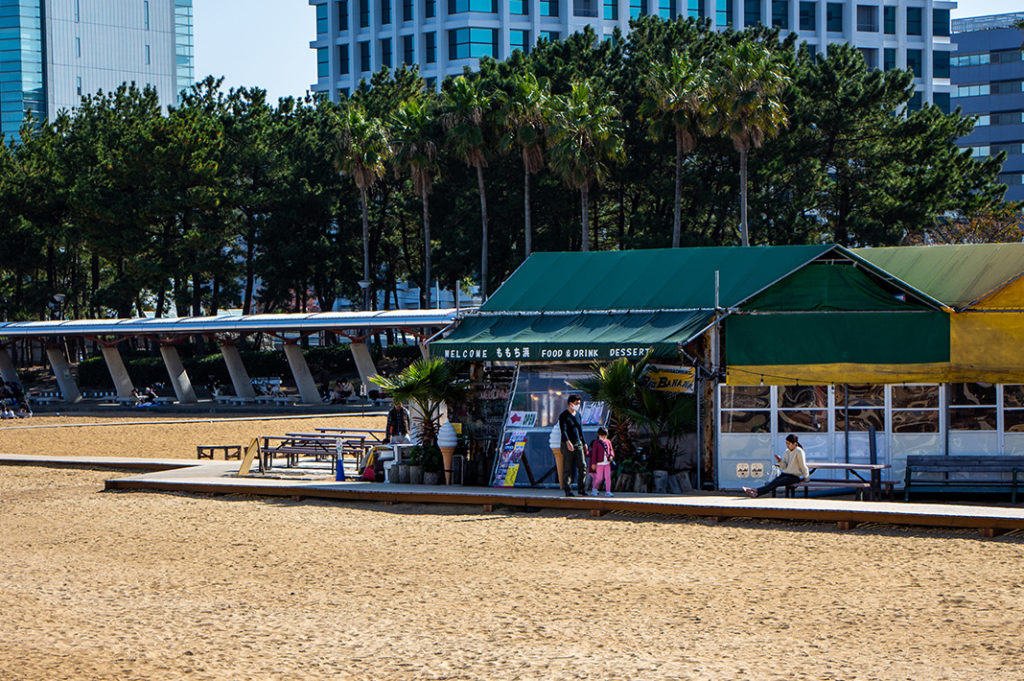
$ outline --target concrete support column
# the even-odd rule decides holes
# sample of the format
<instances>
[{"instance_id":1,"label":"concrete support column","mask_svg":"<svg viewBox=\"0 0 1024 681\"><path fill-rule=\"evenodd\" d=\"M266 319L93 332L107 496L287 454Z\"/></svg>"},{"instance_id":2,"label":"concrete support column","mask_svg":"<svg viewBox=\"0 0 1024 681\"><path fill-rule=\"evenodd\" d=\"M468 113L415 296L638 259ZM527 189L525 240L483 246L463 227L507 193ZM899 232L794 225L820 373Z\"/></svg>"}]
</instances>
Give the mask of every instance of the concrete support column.
<instances>
[{"instance_id":1,"label":"concrete support column","mask_svg":"<svg viewBox=\"0 0 1024 681\"><path fill-rule=\"evenodd\" d=\"M365 342L356 342L354 341L350 343L350 349L353 355L356 366L359 373L362 385L366 386L366 390L376 389L369 379L378 375L368 347Z\"/></svg>"},{"instance_id":2,"label":"concrete support column","mask_svg":"<svg viewBox=\"0 0 1024 681\"><path fill-rule=\"evenodd\" d=\"M179 403L194 403L198 401L188 376L179 357L176 346L165 344L160 344L160 352L166 366L169 378Z\"/></svg>"},{"instance_id":3,"label":"concrete support column","mask_svg":"<svg viewBox=\"0 0 1024 681\"><path fill-rule=\"evenodd\" d=\"M321 404L322 400L314 380L302 353L301 347L295 342L285 342L284 350L292 372L302 402L308 404Z\"/></svg>"},{"instance_id":4,"label":"concrete support column","mask_svg":"<svg viewBox=\"0 0 1024 681\"><path fill-rule=\"evenodd\" d=\"M5 347L0 347L0 377L6 382L13 382L21 385L15 368L8 352Z\"/></svg>"},{"instance_id":5,"label":"concrete support column","mask_svg":"<svg viewBox=\"0 0 1024 681\"><path fill-rule=\"evenodd\" d=\"M428 346L425 341L421 341L417 343L420 350L422 358L425 360L429 360L430 359Z\"/></svg>"},{"instance_id":6,"label":"concrete support column","mask_svg":"<svg viewBox=\"0 0 1024 681\"><path fill-rule=\"evenodd\" d=\"M256 394L237 347L233 344L227 343L223 343L220 347L221 352L224 359L237 397L251 399L256 397Z\"/></svg>"},{"instance_id":7,"label":"concrete support column","mask_svg":"<svg viewBox=\"0 0 1024 681\"><path fill-rule=\"evenodd\" d=\"M80 391L72 375L71 370L62 346L47 345L46 353L65 402L72 403L80 402L82 398Z\"/></svg>"},{"instance_id":8,"label":"concrete support column","mask_svg":"<svg viewBox=\"0 0 1024 681\"><path fill-rule=\"evenodd\" d=\"M123 399L129 399L133 396L134 387L133 383L127 371L122 358L116 345L105 345L101 345L101 350L117 392L117 397Z\"/></svg>"}]
</instances>

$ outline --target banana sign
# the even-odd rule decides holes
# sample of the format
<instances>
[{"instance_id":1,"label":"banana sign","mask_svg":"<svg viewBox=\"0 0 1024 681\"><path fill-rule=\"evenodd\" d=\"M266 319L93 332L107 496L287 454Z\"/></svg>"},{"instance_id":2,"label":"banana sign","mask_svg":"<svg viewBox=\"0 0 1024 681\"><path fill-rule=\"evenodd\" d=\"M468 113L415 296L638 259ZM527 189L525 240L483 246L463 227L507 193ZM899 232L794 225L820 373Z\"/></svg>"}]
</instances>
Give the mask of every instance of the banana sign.
<instances>
[{"instance_id":1,"label":"banana sign","mask_svg":"<svg viewBox=\"0 0 1024 681\"><path fill-rule=\"evenodd\" d=\"M678 367L652 364L647 366L642 376L645 387L651 390L678 393L694 393L695 369L691 367Z\"/></svg>"}]
</instances>

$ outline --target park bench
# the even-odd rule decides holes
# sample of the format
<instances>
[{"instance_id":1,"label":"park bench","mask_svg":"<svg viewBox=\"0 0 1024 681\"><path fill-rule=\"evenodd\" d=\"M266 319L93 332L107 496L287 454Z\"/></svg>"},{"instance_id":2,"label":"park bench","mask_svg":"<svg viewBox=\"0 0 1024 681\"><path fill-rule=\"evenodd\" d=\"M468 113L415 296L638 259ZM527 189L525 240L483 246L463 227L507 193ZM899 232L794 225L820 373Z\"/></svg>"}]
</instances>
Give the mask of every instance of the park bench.
<instances>
[{"instance_id":1,"label":"park bench","mask_svg":"<svg viewBox=\"0 0 1024 681\"><path fill-rule=\"evenodd\" d=\"M1010 493L1012 503L1016 503L1018 489L1024 489L1024 456L980 455L908 455L906 462L904 500L909 501L911 492L933 492L955 490L978 493L985 492L1001 492Z\"/></svg>"},{"instance_id":2,"label":"park bench","mask_svg":"<svg viewBox=\"0 0 1024 681\"><path fill-rule=\"evenodd\" d=\"M197 459L206 458L215 459L215 453L222 453L224 460L237 459L241 459L243 447L240 445L197 445Z\"/></svg>"},{"instance_id":3,"label":"park bench","mask_svg":"<svg viewBox=\"0 0 1024 681\"><path fill-rule=\"evenodd\" d=\"M863 500L870 494L871 486L870 482L855 480L804 480L784 488L786 498L796 498L798 489L803 489L803 497L808 498L810 489L840 490L847 489L854 489L857 500ZM880 484L883 492L889 499L893 499L893 482L888 480L882 480ZM772 494L775 496L775 489Z\"/></svg>"}]
</instances>

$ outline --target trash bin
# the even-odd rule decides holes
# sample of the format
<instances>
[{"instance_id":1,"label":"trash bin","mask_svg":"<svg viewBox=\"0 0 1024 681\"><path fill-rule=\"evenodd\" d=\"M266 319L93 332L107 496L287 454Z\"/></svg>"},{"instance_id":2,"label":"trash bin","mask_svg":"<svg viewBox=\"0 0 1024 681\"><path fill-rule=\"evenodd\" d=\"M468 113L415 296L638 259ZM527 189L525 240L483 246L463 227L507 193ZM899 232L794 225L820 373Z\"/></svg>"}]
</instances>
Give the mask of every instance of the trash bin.
<instances>
[{"instance_id":1,"label":"trash bin","mask_svg":"<svg viewBox=\"0 0 1024 681\"><path fill-rule=\"evenodd\" d=\"M336 459L336 481L345 481L346 479L344 468L344 460L342 456L338 456Z\"/></svg>"}]
</instances>

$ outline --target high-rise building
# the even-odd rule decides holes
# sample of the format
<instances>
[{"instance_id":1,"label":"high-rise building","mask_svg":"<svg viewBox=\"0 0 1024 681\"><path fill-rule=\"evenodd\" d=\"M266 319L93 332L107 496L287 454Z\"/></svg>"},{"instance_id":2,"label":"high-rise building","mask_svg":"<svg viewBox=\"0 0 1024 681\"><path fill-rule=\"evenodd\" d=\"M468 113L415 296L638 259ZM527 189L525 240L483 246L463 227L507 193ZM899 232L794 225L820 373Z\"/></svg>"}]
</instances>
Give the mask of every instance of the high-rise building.
<instances>
[{"instance_id":1,"label":"high-rise building","mask_svg":"<svg viewBox=\"0 0 1024 681\"><path fill-rule=\"evenodd\" d=\"M83 95L115 89L124 82L133 82L140 87L155 86L163 105L176 103L179 92L194 81L193 51L192 0L0 0L0 130L7 136L16 136L26 111L39 117L53 118L61 109L70 110L78 106Z\"/></svg>"},{"instance_id":2,"label":"high-rise building","mask_svg":"<svg viewBox=\"0 0 1024 681\"><path fill-rule=\"evenodd\" d=\"M976 157L993 156L1004 150L1007 154L998 181L1008 186L1004 199L1011 201L1024 201L1024 51L1022 47L1024 32L1013 27L1015 22L1024 20L1024 12L1011 13L953 20L955 50L952 65L952 82L955 88L953 105L961 107L963 114L977 117L974 131L959 140L960 147L971 148Z\"/></svg>"},{"instance_id":3,"label":"high-rise building","mask_svg":"<svg viewBox=\"0 0 1024 681\"><path fill-rule=\"evenodd\" d=\"M504 60L516 49L528 51L540 40L557 40L589 26L600 36L607 37L617 28L626 33L631 19L648 13L668 19L683 16L708 18L717 29L763 24L777 26L786 34L792 32L821 52L831 43L851 43L860 49L869 66L880 68L912 68L917 77L912 109L931 101L948 110L950 102L950 11L957 3L941 0L666 0L308 0L316 9L316 39L309 44L317 51L318 79L311 89L336 99L383 66L418 65L429 83L477 66L482 55Z\"/></svg>"}]
</instances>

